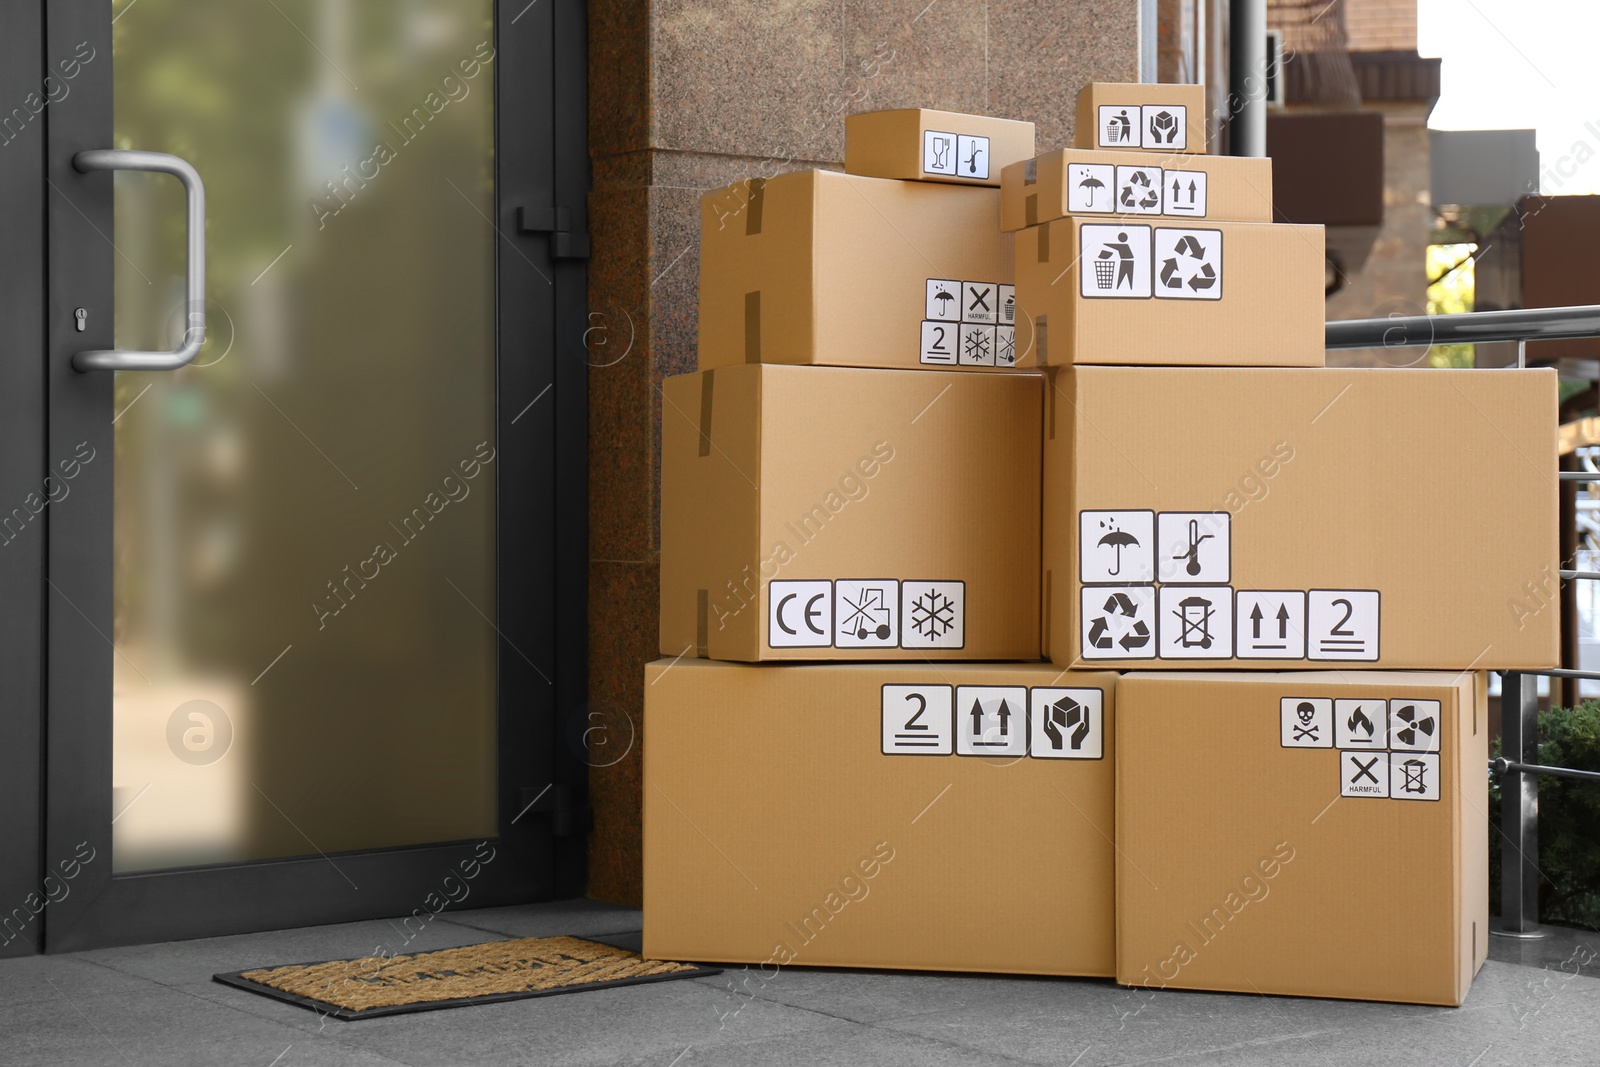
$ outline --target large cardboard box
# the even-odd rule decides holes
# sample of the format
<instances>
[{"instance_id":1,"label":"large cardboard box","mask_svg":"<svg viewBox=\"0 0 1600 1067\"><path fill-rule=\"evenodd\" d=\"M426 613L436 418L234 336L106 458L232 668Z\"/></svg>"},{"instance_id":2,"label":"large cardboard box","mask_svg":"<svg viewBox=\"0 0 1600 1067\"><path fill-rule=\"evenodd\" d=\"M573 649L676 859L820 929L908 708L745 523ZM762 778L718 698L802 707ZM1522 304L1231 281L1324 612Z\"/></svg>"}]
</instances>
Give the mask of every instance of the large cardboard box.
<instances>
[{"instance_id":1,"label":"large cardboard box","mask_svg":"<svg viewBox=\"0 0 1600 1067\"><path fill-rule=\"evenodd\" d=\"M1116 215L1165 219L1207 219L1215 221L1270 222L1274 219L1272 195L1272 160L1268 157L1245 157L1178 155L1133 158L1124 152L1064 149L1006 166L1001 173L1001 229L1011 232L1070 215Z\"/></svg>"},{"instance_id":2,"label":"large cardboard box","mask_svg":"<svg viewBox=\"0 0 1600 1067\"><path fill-rule=\"evenodd\" d=\"M1045 641L1048 655L1060 665L1192 668L1224 662L1273 669L1362 665L1392 669L1537 669L1557 666L1559 626L1556 375L1552 370L1076 368L1055 371L1046 401L1044 492Z\"/></svg>"},{"instance_id":3,"label":"large cardboard box","mask_svg":"<svg viewBox=\"0 0 1600 1067\"><path fill-rule=\"evenodd\" d=\"M1075 147L1153 152L1205 154L1206 148L1205 86L1196 84L1090 83L1078 95L1075 134Z\"/></svg>"},{"instance_id":4,"label":"large cardboard box","mask_svg":"<svg viewBox=\"0 0 1600 1067\"><path fill-rule=\"evenodd\" d=\"M1003 167L1034 155L1035 133L1034 123L927 109L910 108L859 113L846 116L845 172L850 174L893 179L914 179L998 186Z\"/></svg>"},{"instance_id":5,"label":"large cardboard box","mask_svg":"<svg viewBox=\"0 0 1600 1067\"><path fill-rule=\"evenodd\" d=\"M749 365L671 378L664 385L661 505L661 653L735 660L1027 660L1039 658L1039 440L1043 381L1039 375L951 373Z\"/></svg>"},{"instance_id":6,"label":"large cardboard box","mask_svg":"<svg viewBox=\"0 0 1600 1067\"><path fill-rule=\"evenodd\" d=\"M653 958L745 963L757 968L735 979L749 994L790 965L1110 976L1113 969L1113 766L1115 750L1114 673L1061 672L1042 664L744 666L683 659L646 667L644 741L644 954Z\"/></svg>"},{"instance_id":7,"label":"large cardboard box","mask_svg":"<svg viewBox=\"0 0 1600 1067\"><path fill-rule=\"evenodd\" d=\"M1252 366L1321 366L1325 360L1324 234L1321 226L1071 216L1025 229L1016 234L1017 365L1112 364Z\"/></svg>"},{"instance_id":8,"label":"large cardboard box","mask_svg":"<svg viewBox=\"0 0 1600 1067\"><path fill-rule=\"evenodd\" d=\"M1013 238L999 230L999 189L807 171L741 183L703 198L699 312L699 368L759 362L884 367L1010 367L1014 361Z\"/></svg>"},{"instance_id":9,"label":"large cardboard box","mask_svg":"<svg viewBox=\"0 0 1600 1067\"><path fill-rule=\"evenodd\" d=\"M1488 941L1488 726L1483 675L1355 671L1304 673L1135 673L1122 676L1117 693L1118 980L1138 999L1176 988L1458 1005L1486 957Z\"/></svg>"}]
</instances>

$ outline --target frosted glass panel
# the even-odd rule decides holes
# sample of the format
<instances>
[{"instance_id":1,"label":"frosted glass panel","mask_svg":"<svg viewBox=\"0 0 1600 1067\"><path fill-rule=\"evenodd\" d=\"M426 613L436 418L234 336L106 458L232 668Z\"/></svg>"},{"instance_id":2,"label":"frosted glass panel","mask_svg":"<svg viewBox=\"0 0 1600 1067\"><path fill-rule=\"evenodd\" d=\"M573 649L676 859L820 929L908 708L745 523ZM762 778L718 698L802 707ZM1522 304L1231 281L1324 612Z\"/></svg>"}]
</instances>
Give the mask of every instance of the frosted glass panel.
<instances>
[{"instance_id":1,"label":"frosted glass panel","mask_svg":"<svg viewBox=\"0 0 1600 1067\"><path fill-rule=\"evenodd\" d=\"M495 833L495 440L494 431L493 30L488 0L120 0L114 4L115 145L180 154L198 168L208 192L208 340L194 366L175 373L119 373L115 388L114 869L125 871L400 846ZM116 345L126 348L170 348L183 326L183 196L171 178L121 173L115 178Z\"/></svg>"}]
</instances>

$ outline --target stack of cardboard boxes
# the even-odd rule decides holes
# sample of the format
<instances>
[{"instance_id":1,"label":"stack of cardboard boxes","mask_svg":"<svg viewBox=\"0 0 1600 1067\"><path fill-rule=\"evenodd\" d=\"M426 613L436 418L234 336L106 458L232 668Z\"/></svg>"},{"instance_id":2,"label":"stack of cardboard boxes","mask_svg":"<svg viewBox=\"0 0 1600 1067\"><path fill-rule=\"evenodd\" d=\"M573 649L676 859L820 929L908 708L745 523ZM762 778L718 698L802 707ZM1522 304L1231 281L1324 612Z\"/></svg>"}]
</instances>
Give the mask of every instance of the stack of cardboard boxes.
<instances>
[{"instance_id":1,"label":"stack of cardboard boxes","mask_svg":"<svg viewBox=\"0 0 1600 1067\"><path fill-rule=\"evenodd\" d=\"M846 173L805 172L740 183L703 201L699 373L667 381L663 414L661 660L647 668L645 738L645 945L648 955L749 963L764 981L789 964L1106 976L1142 990L1182 987L1459 1004L1486 952L1486 669L1551 667L1557 658L1555 381L1549 372L1324 369L1321 228L1272 224L1270 160L1206 156L1197 86L1090 85L1079 98L1078 147L1035 157L1031 124L919 109L847 119Z\"/></svg>"}]
</instances>

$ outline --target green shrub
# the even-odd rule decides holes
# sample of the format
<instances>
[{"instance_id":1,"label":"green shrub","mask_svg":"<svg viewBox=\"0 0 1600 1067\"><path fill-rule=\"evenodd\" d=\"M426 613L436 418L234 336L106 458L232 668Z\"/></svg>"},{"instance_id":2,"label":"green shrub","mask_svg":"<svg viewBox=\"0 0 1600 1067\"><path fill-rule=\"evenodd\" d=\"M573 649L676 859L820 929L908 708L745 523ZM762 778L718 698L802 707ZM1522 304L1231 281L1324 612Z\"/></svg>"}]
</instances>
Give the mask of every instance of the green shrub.
<instances>
[{"instance_id":1,"label":"green shrub","mask_svg":"<svg viewBox=\"0 0 1600 1067\"><path fill-rule=\"evenodd\" d=\"M1539 918L1542 922L1600 930L1600 783L1550 776L1539 776ZM1600 772L1600 700L1589 700L1574 708L1554 708L1539 714L1538 764ZM1490 875L1491 911L1499 911L1501 846L1499 773L1490 772ZM1491 759L1501 755L1500 742L1494 742Z\"/></svg>"}]
</instances>

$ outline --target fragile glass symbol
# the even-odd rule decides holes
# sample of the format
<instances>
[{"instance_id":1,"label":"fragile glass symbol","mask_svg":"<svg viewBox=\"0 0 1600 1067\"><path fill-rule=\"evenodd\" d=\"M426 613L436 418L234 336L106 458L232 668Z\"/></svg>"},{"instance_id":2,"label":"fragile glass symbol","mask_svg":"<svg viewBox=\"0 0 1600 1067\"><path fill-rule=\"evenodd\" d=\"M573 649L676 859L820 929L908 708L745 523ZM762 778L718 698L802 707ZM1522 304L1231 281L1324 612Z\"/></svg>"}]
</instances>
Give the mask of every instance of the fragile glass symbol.
<instances>
[{"instance_id":1,"label":"fragile glass symbol","mask_svg":"<svg viewBox=\"0 0 1600 1067\"><path fill-rule=\"evenodd\" d=\"M933 589L912 601L910 624L918 634L928 638L938 638L950 633L954 626L954 603L952 599Z\"/></svg>"},{"instance_id":2,"label":"fragile glass symbol","mask_svg":"<svg viewBox=\"0 0 1600 1067\"><path fill-rule=\"evenodd\" d=\"M941 137L935 137L932 142L934 157L934 170L945 170L948 165L947 158L951 148L951 143L949 139Z\"/></svg>"},{"instance_id":3,"label":"fragile glass symbol","mask_svg":"<svg viewBox=\"0 0 1600 1067\"><path fill-rule=\"evenodd\" d=\"M886 606L884 590L877 588L866 588L859 591L856 601L845 596L846 607L852 609L843 622L844 631L855 634L858 640L865 640L871 635L880 640L888 640L892 631L889 621L891 617L890 609Z\"/></svg>"}]
</instances>

